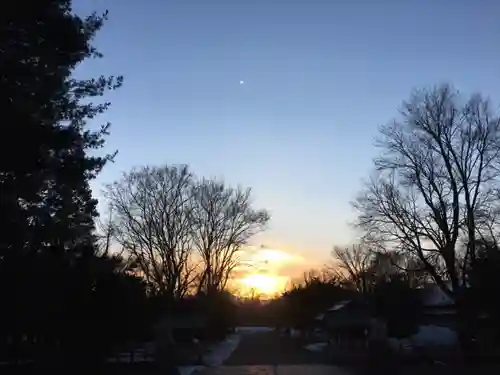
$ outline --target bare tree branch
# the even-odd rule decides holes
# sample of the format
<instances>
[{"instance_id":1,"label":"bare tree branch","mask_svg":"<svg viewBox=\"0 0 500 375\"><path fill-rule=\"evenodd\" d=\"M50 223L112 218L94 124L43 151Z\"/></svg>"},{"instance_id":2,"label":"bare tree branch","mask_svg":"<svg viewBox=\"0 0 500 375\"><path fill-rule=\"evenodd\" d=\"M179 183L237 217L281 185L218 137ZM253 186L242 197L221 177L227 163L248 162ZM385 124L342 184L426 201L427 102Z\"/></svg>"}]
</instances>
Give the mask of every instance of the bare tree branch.
<instances>
[{"instance_id":1,"label":"bare tree branch","mask_svg":"<svg viewBox=\"0 0 500 375\"><path fill-rule=\"evenodd\" d=\"M106 194L114 214L112 222L113 234L117 241L130 256L133 264L155 290L173 299L179 299L192 292L220 291L224 289L233 270L239 263L239 252L252 236L265 228L270 216L265 211L252 209L250 190L233 189L220 182L205 179L197 180L189 171L187 166L145 167L124 175L122 179L107 187Z\"/></svg>"},{"instance_id":2,"label":"bare tree branch","mask_svg":"<svg viewBox=\"0 0 500 375\"><path fill-rule=\"evenodd\" d=\"M190 190L193 177L186 166L166 166L159 168L145 167L127 174L119 181L107 187L107 197L114 213L113 225L115 238L123 248L132 255L136 263L149 282L153 283L155 288L162 293L173 298L180 298L186 294L192 281L192 268L190 261L192 247L191 224L191 214L189 210Z\"/></svg>"},{"instance_id":3,"label":"bare tree branch","mask_svg":"<svg viewBox=\"0 0 500 375\"><path fill-rule=\"evenodd\" d=\"M334 247L332 254L339 268L347 273L348 280L355 285L357 290L362 293L368 292L368 287L367 272L369 269L371 262L371 251L362 245L354 245L350 248Z\"/></svg>"},{"instance_id":4,"label":"bare tree branch","mask_svg":"<svg viewBox=\"0 0 500 375\"><path fill-rule=\"evenodd\" d=\"M378 174L368 182L353 206L359 210L357 225L365 231L364 241L386 248L392 248L415 255L444 291L453 296L461 284L462 267L457 256L457 244L462 237L467 244L467 255L462 261L474 262L476 236L491 230L493 213L498 207L495 200L498 196L500 149L500 121L491 112L489 102L476 95L465 103L460 103L460 96L448 84L434 89L416 92L410 101L403 104L402 119L382 128L381 137L377 144L382 150L382 155L374 161Z\"/></svg>"},{"instance_id":5,"label":"bare tree branch","mask_svg":"<svg viewBox=\"0 0 500 375\"><path fill-rule=\"evenodd\" d=\"M265 228L269 219L268 213L263 210L252 209L250 189L244 190L231 188L219 181L203 179L193 188L193 201L192 212L195 237L194 242L196 248L203 261L205 267L199 283L199 291L208 292L214 290L221 290L225 287L232 272L240 262L240 251L250 238Z\"/></svg>"},{"instance_id":6,"label":"bare tree branch","mask_svg":"<svg viewBox=\"0 0 500 375\"><path fill-rule=\"evenodd\" d=\"M99 220L97 222L97 228L98 232L97 236L100 253L105 256L108 256L110 251L113 237L113 228L112 221L113 215L112 210L113 209L109 208L106 222Z\"/></svg>"}]
</instances>

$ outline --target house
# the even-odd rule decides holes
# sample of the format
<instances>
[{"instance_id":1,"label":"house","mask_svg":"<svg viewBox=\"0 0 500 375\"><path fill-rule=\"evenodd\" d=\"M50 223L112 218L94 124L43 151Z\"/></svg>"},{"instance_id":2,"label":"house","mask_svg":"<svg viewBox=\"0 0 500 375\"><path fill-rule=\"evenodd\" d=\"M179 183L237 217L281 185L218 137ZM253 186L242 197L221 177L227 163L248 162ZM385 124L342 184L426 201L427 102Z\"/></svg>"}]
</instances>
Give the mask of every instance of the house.
<instances>
[{"instance_id":1,"label":"house","mask_svg":"<svg viewBox=\"0 0 500 375\"><path fill-rule=\"evenodd\" d=\"M457 320L457 311L454 300L448 295L436 284L429 283L418 289L423 312L422 325L432 325L454 329L456 328Z\"/></svg>"},{"instance_id":2,"label":"house","mask_svg":"<svg viewBox=\"0 0 500 375\"><path fill-rule=\"evenodd\" d=\"M368 300L362 296L355 296L354 298L343 300L333 305L322 313L316 316L316 319L320 324L323 330L327 332L328 336L328 344L326 349L328 354L332 359L339 360L365 360L368 355L368 349L371 342L376 339L385 340L386 336L385 331L385 323L373 317L370 305Z\"/></svg>"},{"instance_id":3,"label":"house","mask_svg":"<svg viewBox=\"0 0 500 375\"><path fill-rule=\"evenodd\" d=\"M409 337L404 339L389 338L388 342L391 347L398 349L406 347L425 349L431 350L437 353L437 349L454 348L458 341L458 336L457 332L458 324L458 316L456 306L452 298L448 295L435 283L429 283L417 289L422 308L422 315L416 333Z\"/></svg>"},{"instance_id":4,"label":"house","mask_svg":"<svg viewBox=\"0 0 500 375\"><path fill-rule=\"evenodd\" d=\"M368 302L360 298L352 298L354 299L345 300L338 302L316 317L316 320L320 322L321 327L328 333L331 339L332 343L339 344L346 342L360 341L365 345L372 322L372 318Z\"/></svg>"}]
</instances>

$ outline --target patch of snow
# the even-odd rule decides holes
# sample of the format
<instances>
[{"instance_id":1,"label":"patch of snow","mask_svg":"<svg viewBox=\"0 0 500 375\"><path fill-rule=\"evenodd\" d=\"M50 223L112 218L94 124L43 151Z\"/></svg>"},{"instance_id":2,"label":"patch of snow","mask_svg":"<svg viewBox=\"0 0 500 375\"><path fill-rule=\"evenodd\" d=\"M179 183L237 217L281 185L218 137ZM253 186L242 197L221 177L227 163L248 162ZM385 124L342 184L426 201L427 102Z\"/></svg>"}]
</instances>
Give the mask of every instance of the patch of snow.
<instances>
[{"instance_id":1,"label":"patch of snow","mask_svg":"<svg viewBox=\"0 0 500 375\"><path fill-rule=\"evenodd\" d=\"M350 301L351 300L345 300L340 302L339 302L328 309L327 311L336 311L341 309L347 305Z\"/></svg>"},{"instance_id":2,"label":"patch of snow","mask_svg":"<svg viewBox=\"0 0 500 375\"><path fill-rule=\"evenodd\" d=\"M211 367L215 367L219 366L224 363L227 359L237 347L239 343L240 339L240 335L236 334L233 334L224 341L215 345L211 348L210 352L203 356L203 363Z\"/></svg>"},{"instance_id":3,"label":"patch of snow","mask_svg":"<svg viewBox=\"0 0 500 375\"><path fill-rule=\"evenodd\" d=\"M439 286L435 285L431 285L427 287L425 295L424 293L424 298L423 302L424 306L442 306L453 305L453 301Z\"/></svg>"},{"instance_id":4,"label":"patch of snow","mask_svg":"<svg viewBox=\"0 0 500 375\"><path fill-rule=\"evenodd\" d=\"M327 346L329 344L326 342L317 342L319 343L315 343L304 346L305 349L314 352L323 352Z\"/></svg>"},{"instance_id":5,"label":"patch of snow","mask_svg":"<svg viewBox=\"0 0 500 375\"><path fill-rule=\"evenodd\" d=\"M233 334L221 342L216 344L209 348L209 352L203 355L203 363L211 367L216 367L221 365L229 357L239 344L240 338L240 334ZM115 356L108 358L107 362L110 363L132 363L132 357L131 352L121 352ZM142 349L136 349L133 358L133 362L153 362L154 358L147 354L147 350L140 348ZM190 375L198 371L203 370L207 366L179 366L178 368L181 375ZM240 327L243 333L261 332L273 328L265 327Z\"/></svg>"},{"instance_id":6,"label":"patch of snow","mask_svg":"<svg viewBox=\"0 0 500 375\"><path fill-rule=\"evenodd\" d=\"M454 345L458 340L458 336L456 332L450 328L431 325L425 325L419 327L419 331L411 337L411 341L417 346Z\"/></svg>"},{"instance_id":7,"label":"patch of snow","mask_svg":"<svg viewBox=\"0 0 500 375\"><path fill-rule=\"evenodd\" d=\"M422 325L416 334L410 337L401 339L393 338L388 338L387 342L390 347L395 350L399 350L408 352L412 351L413 347L424 347L447 346L453 346L458 341L458 336L456 332L450 328L431 325Z\"/></svg>"}]
</instances>

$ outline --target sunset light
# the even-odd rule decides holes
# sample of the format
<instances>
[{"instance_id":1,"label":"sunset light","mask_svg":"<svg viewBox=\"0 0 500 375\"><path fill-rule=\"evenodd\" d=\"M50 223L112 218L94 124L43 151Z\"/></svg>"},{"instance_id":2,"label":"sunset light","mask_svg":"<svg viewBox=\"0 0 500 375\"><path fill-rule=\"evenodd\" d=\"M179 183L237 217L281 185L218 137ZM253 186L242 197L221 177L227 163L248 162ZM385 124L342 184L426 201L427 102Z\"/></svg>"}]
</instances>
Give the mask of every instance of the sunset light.
<instances>
[{"instance_id":1,"label":"sunset light","mask_svg":"<svg viewBox=\"0 0 500 375\"><path fill-rule=\"evenodd\" d=\"M254 289L259 294L263 294L268 296L272 296L277 293L281 292L285 286L287 281L288 281L288 277L276 276L261 274L255 274L244 277L239 281L243 284L248 290Z\"/></svg>"},{"instance_id":2,"label":"sunset light","mask_svg":"<svg viewBox=\"0 0 500 375\"><path fill-rule=\"evenodd\" d=\"M274 263L281 264L288 262L294 257L289 254L285 252L280 250L268 249L260 249L253 258L254 261L262 261L270 263Z\"/></svg>"},{"instance_id":3,"label":"sunset light","mask_svg":"<svg viewBox=\"0 0 500 375\"><path fill-rule=\"evenodd\" d=\"M282 250L259 247L249 247L245 256L244 255L246 265L238 270L233 279L235 289L239 295L243 296L254 295L258 295L265 298L274 296L284 291L285 288L290 279L290 272L292 268L303 263L303 259L300 257Z\"/></svg>"},{"instance_id":4,"label":"sunset light","mask_svg":"<svg viewBox=\"0 0 500 375\"><path fill-rule=\"evenodd\" d=\"M0 298L4 320L0 318L0 375L30 373L43 368L49 373L182 375L352 375L384 373L438 375L500 373L500 357L500 309L492 302L500 293L500 220L500 69L500 0L466 1L238 1L139 1L52 0L6 2L0 22L1 79L0 86L6 130L1 136L0 191Z\"/></svg>"}]
</instances>

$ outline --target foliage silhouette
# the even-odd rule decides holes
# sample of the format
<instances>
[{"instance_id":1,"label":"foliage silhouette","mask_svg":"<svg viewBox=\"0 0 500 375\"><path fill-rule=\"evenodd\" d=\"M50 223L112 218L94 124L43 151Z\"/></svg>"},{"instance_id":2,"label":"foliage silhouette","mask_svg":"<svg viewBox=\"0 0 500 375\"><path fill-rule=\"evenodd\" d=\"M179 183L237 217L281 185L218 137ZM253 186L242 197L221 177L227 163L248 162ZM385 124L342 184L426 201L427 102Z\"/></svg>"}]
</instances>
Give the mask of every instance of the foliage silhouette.
<instances>
[{"instance_id":1,"label":"foliage silhouette","mask_svg":"<svg viewBox=\"0 0 500 375\"><path fill-rule=\"evenodd\" d=\"M423 311L423 307L417 290L412 288L408 281L401 275L392 275L390 278L379 280L375 286L372 296L372 303L374 315L383 318L387 325L387 332L390 337L405 338L417 333L419 324Z\"/></svg>"},{"instance_id":2,"label":"foliage silhouette","mask_svg":"<svg viewBox=\"0 0 500 375\"><path fill-rule=\"evenodd\" d=\"M500 152L500 121L490 102L475 94L465 101L449 84L417 92L403 106L401 118L382 128L378 144L382 155L374 160L376 174L370 179L354 204L359 213L357 224L364 233L363 240L373 248L385 251L395 249L415 257L441 289L453 299L460 295L462 286L466 285L467 273L463 271L477 259L476 243L478 239L494 236L498 225L498 190L500 182ZM461 250L459 243L465 243L465 249Z\"/></svg>"},{"instance_id":3,"label":"foliage silhouette","mask_svg":"<svg viewBox=\"0 0 500 375\"><path fill-rule=\"evenodd\" d=\"M224 290L233 271L240 263L240 253L251 237L264 229L270 219L267 211L254 209L251 199L251 189L235 189L220 181L195 178L186 165L164 165L159 167L142 167L125 174L122 178L107 187L106 194L113 213L111 224L114 237L135 266L144 276L152 293L160 293L172 303L193 293L201 293L211 296L217 296Z\"/></svg>"},{"instance_id":4,"label":"foliage silhouette","mask_svg":"<svg viewBox=\"0 0 500 375\"><path fill-rule=\"evenodd\" d=\"M98 155L109 129L109 123L94 131L86 123L105 111L111 104L96 99L121 86L123 77L101 77L77 80L73 74L76 67L85 60L103 57L90 43L107 18L107 14L93 14L84 19L72 13L70 0L34 1L20 1L10 4L0 22L0 68L4 73L0 78L0 98L4 111L5 136L0 139L1 236L0 241L0 294L3 305L0 322L0 339L8 354L6 359L18 365L23 359L34 360L36 365L54 367L79 364L73 370L99 363L118 341L138 335L142 327L137 323L131 332L123 329L125 323L132 319L137 322L143 312L145 293L141 281L123 272L124 267L120 260L99 253L94 232L94 222L97 215L96 200L92 198L89 183L114 155Z\"/></svg>"}]
</instances>

